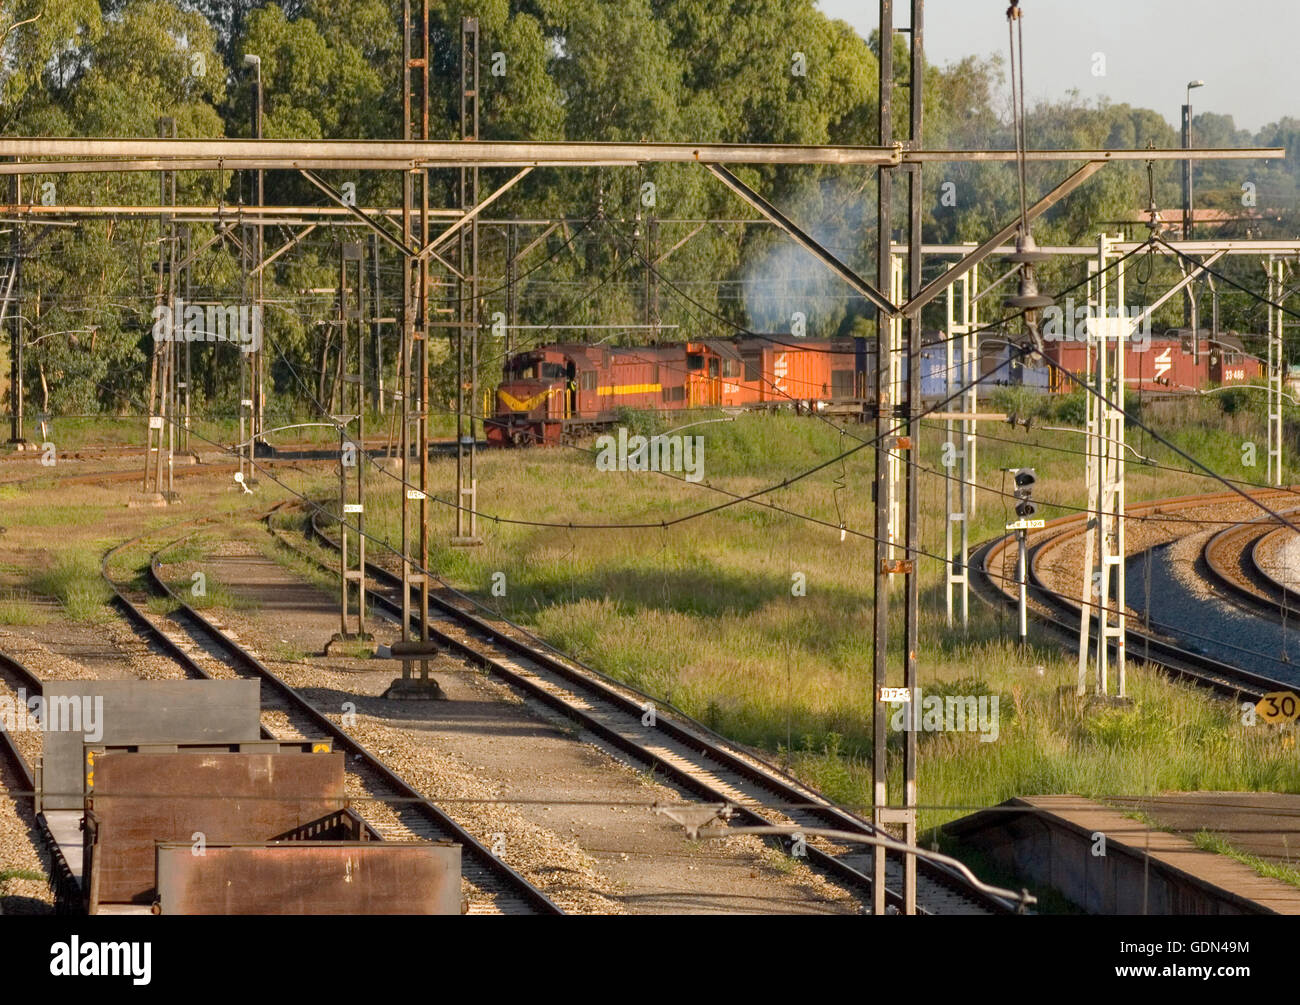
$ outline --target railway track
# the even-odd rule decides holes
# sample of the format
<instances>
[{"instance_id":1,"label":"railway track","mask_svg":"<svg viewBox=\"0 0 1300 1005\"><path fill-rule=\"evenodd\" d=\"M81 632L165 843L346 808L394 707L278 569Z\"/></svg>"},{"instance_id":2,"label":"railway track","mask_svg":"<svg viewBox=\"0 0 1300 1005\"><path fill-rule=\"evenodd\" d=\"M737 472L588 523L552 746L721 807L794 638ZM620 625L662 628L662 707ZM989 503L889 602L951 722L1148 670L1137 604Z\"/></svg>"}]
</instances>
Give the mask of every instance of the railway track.
<instances>
[{"instance_id":1,"label":"railway track","mask_svg":"<svg viewBox=\"0 0 1300 1005\"><path fill-rule=\"evenodd\" d=\"M444 589L430 592L429 636L446 651L500 679L532 699L582 726L585 730L691 795L710 803L731 806L739 822L746 825L832 828L864 835L875 834L872 826L748 751L742 750L680 712L547 648L516 625L487 619L473 609L473 602L442 584ZM923 913L1012 913L1012 905L976 889L948 868L922 860L918 865L917 904ZM804 844L808 863L836 882L869 893L872 888L870 854L859 851L837 852L809 841ZM402 613L400 576L367 562L368 594L372 604L400 624ZM887 904L902 909L903 859L887 856ZM338 573L280 533L276 539L328 573ZM312 516L306 531L327 547L337 551L337 544ZM653 726L645 725L653 704Z\"/></svg>"},{"instance_id":2,"label":"railway track","mask_svg":"<svg viewBox=\"0 0 1300 1005\"><path fill-rule=\"evenodd\" d=\"M1261 613L1275 620L1285 620L1286 612L1300 610L1300 594L1268 571L1262 555L1278 537L1293 532L1270 517L1237 524L1209 537L1202 550L1202 557L1207 573L1217 587L1244 603L1256 613ZM1294 521L1300 514L1300 508L1281 512L1283 516Z\"/></svg>"},{"instance_id":3,"label":"railway track","mask_svg":"<svg viewBox=\"0 0 1300 1005\"><path fill-rule=\"evenodd\" d=\"M25 690L30 697L43 694L43 684L36 674L19 661L0 650L0 672L16 692L20 688ZM5 729L3 718L0 718L0 753L6 757L14 768L26 790L31 793L35 788L35 775L12 735Z\"/></svg>"},{"instance_id":4,"label":"railway track","mask_svg":"<svg viewBox=\"0 0 1300 1005\"><path fill-rule=\"evenodd\" d=\"M141 634L158 644L192 675L205 678L227 675L260 681L263 728L265 736L280 740L330 737L336 750L344 752L351 789L365 793L361 814L383 840L449 840L462 844L462 875L476 891L469 904L470 914L560 914L560 909L538 889L494 855L474 837L297 692L247 650L221 626L186 603L164 582L159 569L161 553L198 532L198 527L150 553L147 579L150 596L169 598L177 607L169 619L191 639L208 644L203 648L216 655L225 674L205 668L182 636L164 627L165 620L146 611L134 589L111 579L106 568L110 557L123 549L141 544L144 535L121 544L105 556L104 575L129 620Z\"/></svg>"},{"instance_id":5,"label":"railway track","mask_svg":"<svg viewBox=\"0 0 1300 1005\"><path fill-rule=\"evenodd\" d=\"M275 465L292 468L299 463L337 463L338 447L320 443L305 442L276 445L272 454L260 454L254 459L255 465ZM144 447L122 447L118 448L86 448L59 452L56 457L59 462L109 463L114 461L141 460L145 452ZM60 476L59 485L100 484L123 484L142 481L142 470L138 468L124 469L113 468L104 470L79 472ZM172 479L187 479L202 475L232 475L241 469L238 461L199 462L196 455L176 451L178 458L191 458L175 465L172 470ZM0 473L5 473L5 463L18 467L18 462L37 463L41 455L40 451L25 451L14 453L0 453ZM430 443L430 457L445 456L455 452L455 441L440 441ZM390 445L386 441L367 440L366 451L377 458L387 455ZM207 444L208 452L222 451L225 456L232 456L230 449L217 444ZM42 473L51 473L51 469L43 469Z\"/></svg>"},{"instance_id":6,"label":"railway track","mask_svg":"<svg viewBox=\"0 0 1300 1005\"><path fill-rule=\"evenodd\" d=\"M1270 568L1275 564L1268 560L1290 540L1296 532L1288 527L1275 527L1255 540L1250 549L1250 562L1253 572L1257 574L1266 588L1276 592L1284 611L1300 611L1300 591L1296 587L1296 576L1290 575L1280 579ZM1296 511L1296 517L1287 516L1294 523L1300 523L1300 511Z\"/></svg>"},{"instance_id":7,"label":"railway track","mask_svg":"<svg viewBox=\"0 0 1300 1005\"><path fill-rule=\"evenodd\" d=\"M1270 691L1290 687L1284 682L1231 664L1178 644L1160 633L1130 626L1125 640L1127 651L1180 677L1206 687L1221 695L1258 697ZM1045 555L1085 532L1087 514L1076 514L1052 520L1030 538L1028 584L1032 612L1037 621L1075 647L1078 643L1082 605L1077 599L1063 595L1049 586L1043 572ZM1014 534L984 542L971 555L972 584L978 594L992 605L1016 606L1014 584L993 569L1005 565L1006 552L1017 544ZM1179 511L1240 501L1237 493L1225 492L1138 503L1125 508L1130 519L1177 519ZM1263 501L1295 498L1295 492L1269 489L1253 494ZM1223 548L1229 539L1225 537L1213 554L1222 567ZM1241 523L1219 533L1241 532ZM1095 640L1096 615L1092 615L1092 635ZM1245 593L1245 588L1234 582L1234 588ZM1254 602L1263 603L1257 595Z\"/></svg>"},{"instance_id":8,"label":"railway track","mask_svg":"<svg viewBox=\"0 0 1300 1005\"><path fill-rule=\"evenodd\" d=\"M62 914L77 913L80 902L80 888L70 866L60 848L48 820L43 812L35 812L35 798L31 795L32 806L47 864L50 887L55 896L56 909ZM9 762L25 792L34 794L37 786L35 772L21 751L17 742L0 719L0 756ZM29 697L43 695L43 684L40 678L21 662L0 650L0 674L15 692L23 688Z\"/></svg>"}]
</instances>

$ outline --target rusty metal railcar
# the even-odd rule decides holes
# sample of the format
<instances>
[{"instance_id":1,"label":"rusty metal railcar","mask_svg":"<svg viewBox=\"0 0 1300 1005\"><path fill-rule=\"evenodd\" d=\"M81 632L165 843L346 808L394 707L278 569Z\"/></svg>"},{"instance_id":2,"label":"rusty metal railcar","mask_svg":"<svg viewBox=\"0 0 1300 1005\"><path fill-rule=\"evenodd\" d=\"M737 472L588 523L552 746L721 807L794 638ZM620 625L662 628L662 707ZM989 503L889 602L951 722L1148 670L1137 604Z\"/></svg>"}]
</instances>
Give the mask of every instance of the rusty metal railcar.
<instances>
[{"instance_id":1,"label":"rusty metal railcar","mask_svg":"<svg viewBox=\"0 0 1300 1005\"><path fill-rule=\"evenodd\" d=\"M344 754L336 752L310 754L294 751L272 753L194 752L183 750L174 753L110 752L88 757L88 784L85 802L84 845L85 896L89 913L96 913L103 904L150 904L154 896L154 842L232 842L269 839L346 808Z\"/></svg>"},{"instance_id":2,"label":"rusty metal railcar","mask_svg":"<svg viewBox=\"0 0 1300 1005\"><path fill-rule=\"evenodd\" d=\"M156 845L156 897L154 913L166 915L458 915L462 913L461 847L453 843L305 840L208 844L202 856L194 855L189 842L161 842Z\"/></svg>"},{"instance_id":3,"label":"rusty metal railcar","mask_svg":"<svg viewBox=\"0 0 1300 1005\"><path fill-rule=\"evenodd\" d=\"M1258 379L1262 373L1261 360L1246 351L1241 336L1235 332L1199 335L1194 352L1191 330L1172 329L1160 336L1133 342L1126 350L1124 363L1126 386L1134 390L1156 393L1187 393L1201 390L1211 385L1239 384ZM1062 370L1082 375L1087 367L1086 345L1078 340L1048 342L1046 353L1053 366L1050 390L1067 394L1078 386Z\"/></svg>"}]
</instances>

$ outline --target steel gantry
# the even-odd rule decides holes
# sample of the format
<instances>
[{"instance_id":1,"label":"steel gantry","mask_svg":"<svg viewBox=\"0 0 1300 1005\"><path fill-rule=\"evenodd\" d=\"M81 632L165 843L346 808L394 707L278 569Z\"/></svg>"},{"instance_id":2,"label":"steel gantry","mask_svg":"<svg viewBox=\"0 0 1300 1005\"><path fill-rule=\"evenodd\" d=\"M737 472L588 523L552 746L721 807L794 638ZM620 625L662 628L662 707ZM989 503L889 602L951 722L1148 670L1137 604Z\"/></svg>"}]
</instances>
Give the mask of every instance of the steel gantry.
<instances>
[{"instance_id":1,"label":"steel gantry","mask_svg":"<svg viewBox=\"0 0 1300 1005\"><path fill-rule=\"evenodd\" d=\"M909 708L912 727L918 726L920 709L915 700L918 695L920 509L919 504L919 449L921 398L921 355L924 341L921 309L919 304L906 311L905 336L908 361L906 397L906 462L905 569L905 619L903 661L904 683L910 693ZM909 34L909 144L914 147L922 146L925 70L923 36L924 0L912 0ZM909 305L922 289L923 163L908 164L908 258L906 290ZM918 833L918 795L917 784L918 740L915 727L904 737L903 804L901 815L906 846L916 848ZM917 911L917 857L910 853L903 856L904 914L915 915Z\"/></svg>"},{"instance_id":2,"label":"steel gantry","mask_svg":"<svg viewBox=\"0 0 1300 1005\"><path fill-rule=\"evenodd\" d=\"M430 657L438 652L429 635L429 406L429 255L412 254L412 249L426 247L430 236L430 191L428 171L414 165L403 173L402 233L400 246L403 275L398 389L401 492L402 617L400 646L403 676L390 687L389 696L437 697L442 691L429 676ZM419 9L413 13L412 0L404 0L404 56L403 115L404 141L428 140L430 125L429 94L432 56L429 29L429 0L419 0ZM412 589L418 589L418 613L412 611ZM384 227L381 234L393 243L392 235ZM417 474L412 480L412 460Z\"/></svg>"},{"instance_id":3,"label":"steel gantry","mask_svg":"<svg viewBox=\"0 0 1300 1005\"><path fill-rule=\"evenodd\" d=\"M478 399L479 327L479 222L476 211L479 204L479 167L460 168L460 206L470 223L459 229L457 263L459 270L458 282L453 286L457 297L455 308L459 323L456 329L456 377L457 500L453 544L482 544L477 527L477 481L475 470L477 437L475 416L480 406ZM479 30L477 17L463 17L461 29L461 139L465 142L479 142Z\"/></svg>"},{"instance_id":4,"label":"steel gantry","mask_svg":"<svg viewBox=\"0 0 1300 1005\"><path fill-rule=\"evenodd\" d=\"M1267 332L1268 336L1267 367L1268 402L1267 407L1267 450L1268 482L1280 487L1283 482L1283 387L1286 365L1283 336L1284 314L1282 303L1285 293L1286 261L1271 254L1266 263L1268 299L1267 312Z\"/></svg>"},{"instance_id":5,"label":"steel gantry","mask_svg":"<svg viewBox=\"0 0 1300 1005\"><path fill-rule=\"evenodd\" d=\"M1082 584L1077 693L1083 696L1087 685L1090 627L1095 615L1097 630L1093 662L1096 693L1108 696L1109 646L1114 641L1118 698L1125 696L1126 581L1125 572L1125 449L1124 402L1126 345L1136 326L1125 313L1124 262L1113 250L1117 237L1099 235L1096 261L1089 264L1086 376L1093 393L1087 394L1087 478L1089 502Z\"/></svg>"},{"instance_id":6,"label":"steel gantry","mask_svg":"<svg viewBox=\"0 0 1300 1005\"><path fill-rule=\"evenodd\" d=\"M916 450L919 426L922 331L920 304L913 309L893 307L904 302L901 264L892 253L892 184L895 168L878 170L877 205L877 264L879 289L890 289L891 299L884 299L868 288L859 290L876 304L874 582L872 625L873 779L872 824L883 832L889 825L901 825L906 846L914 846L917 832L916 758L919 709L916 704L919 596L917 568L919 517ZM893 0L880 0L880 45L878 125L880 145L893 144ZM908 146L919 148L922 140L923 22L924 0L911 0ZM908 183L907 246L907 295L909 305L921 291L921 163L906 165ZM904 576L903 688L889 687L889 598L894 574ZM902 805L891 802L888 783L888 712L900 698L904 709ZM885 849L877 844L872 859L873 914L885 914L887 871ZM916 857L903 855L904 914L916 913ZM892 555L902 509L903 558ZM837 271L837 263L825 251L817 256ZM904 351L907 365L905 383L900 372Z\"/></svg>"},{"instance_id":7,"label":"steel gantry","mask_svg":"<svg viewBox=\"0 0 1300 1005\"><path fill-rule=\"evenodd\" d=\"M155 286L155 319L160 311L164 313L166 328L160 331L157 319L154 324L150 358L150 391L142 492L169 502L174 500L174 458L178 426L181 384L188 397L188 382L179 380L178 372L179 354L177 350L178 340L185 340L184 318L176 319L177 287L177 228L172 215L164 211L159 218L159 248ZM160 206L175 205L177 192L175 172L164 170L159 173ZM158 121L159 135L175 136L176 124L173 118L163 118ZM242 450L243 430L241 422L240 438Z\"/></svg>"},{"instance_id":8,"label":"steel gantry","mask_svg":"<svg viewBox=\"0 0 1300 1005\"><path fill-rule=\"evenodd\" d=\"M900 449L889 449L887 453L888 461L888 523L886 536L888 543L887 558L892 561L900 558L905 545L904 508L906 504L904 478L904 452ZM904 322L900 314L888 318L884 325L887 336L884 346L880 350L879 363L888 373L889 401L899 405L906 403L908 390L905 377L908 360L904 351ZM891 253L889 261L890 277L890 297L896 304L904 300L904 262L902 256Z\"/></svg>"},{"instance_id":9,"label":"steel gantry","mask_svg":"<svg viewBox=\"0 0 1300 1005\"><path fill-rule=\"evenodd\" d=\"M369 641L371 637L366 631L366 587L365 476L368 467L365 452L367 306L364 245L359 242L346 242L340 246L337 316L339 347L335 383L336 393L331 396L332 420L339 432L340 630L330 642ZM350 598L355 584L355 631L349 630ZM356 529L355 560L349 537L349 527Z\"/></svg>"},{"instance_id":10,"label":"steel gantry","mask_svg":"<svg viewBox=\"0 0 1300 1005\"><path fill-rule=\"evenodd\" d=\"M0 303L0 327L7 322L10 339L10 369L11 425L9 445L20 450L26 446L23 409L24 395L24 337L20 307L22 293L21 284L23 245L21 224L15 222L10 228L7 263L1 280L3 284L3 299ZM20 204L22 197L22 175L12 174L10 186L13 201Z\"/></svg>"},{"instance_id":11,"label":"steel gantry","mask_svg":"<svg viewBox=\"0 0 1300 1005\"><path fill-rule=\"evenodd\" d=\"M945 588L947 625L953 625L955 604L959 606L961 626L967 627L969 614L969 526L974 507L977 437L978 385L980 374L978 339L979 318L979 266L975 266L946 290L945 395L960 415L959 419L945 418L945 442L940 460L945 470Z\"/></svg>"},{"instance_id":12,"label":"steel gantry","mask_svg":"<svg viewBox=\"0 0 1300 1005\"><path fill-rule=\"evenodd\" d=\"M975 162L1015 162L1016 150L956 150L844 145L648 142L480 141L469 148L459 140L389 140L181 138L25 137L0 137L0 157L21 158L21 162L0 162L0 174L114 173L127 172L245 170L411 170L470 167L632 167L652 163L829 165L891 168L920 163ZM1283 147L1204 148L1191 149L1049 149L1025 151L1028 162L1117 162L1122 161L1284 159Z\"/></svg>"},{"instance_id":13,"label":"steel gantry","mask_svg":"<svg viewBox=\"0 0 1300 1005\"><path fill-rule=\"evenodd\" d=\"M458 280L470 282L475 272L460 255L458 268L439 252L534 167L640 166L651 163L700 163L843 280L876 310L875 461L873 647L873 823L879 828L901 824L907 847L916 847L916 717L918 590L916 563L919 522L916 463L906 459L902 479L892 457L913 458L919 431L921 310L1011 238L1023 224L1069 194L1110 161L1282 158L1282 148L1171 150L922 150L923 0L912 0L909 140L895 144L892 126L893 46L880 45L879 147L664 143L571 143L431 141L429 117L430 41L428 0L404 0L402 141L181 139L173 140L0 137L0 158L24 158L27 164L0 163L0 174L142 171L298 170L340 206L347 206L315 172L338 169L399 171L403 178L400 240L385 225L388 213L347 207L347 212L400 252L404 264L398 399L401 415L403 638L392 650L404 660L402 684L411 684L411 662L420 662L421 689L429 693L428 658L436 652L428 637L428 565L429 275L432 261ZM1084 162L1040 200L926 286L921 283L921 168L930 162ZM810 164L878 168L876 283L866 281L726 168L738 164ZM435 168L468 169L515 166L520 171L485 200L465 200L455 213L430 208L428 171ZM891 256L892 182L897 171L906 171L909 183L906 295L899 289ZM902 804L891 803L887 782L887 723L892 703L903 702L909 725L904 735ZM901 688L889 688L889 582L895 574L906 577ZM890 529L897 532L899 513L891 511L891 470L906 487L902 559L891 557ZM890 331L901 318L908 377L904 389L890 365ZM883 846L873 859L875 913L884 913L886 868ZM904 910L915 912L916 855L903 855ZM880 0L881 39L893 39L893 0ZM435 237L431 219L442 214L455 221ZM1097 429L1099 435L1113 416L1098 416ZM978 367L974 346L963 360ZM449 324L464 332L465 320L460 317ZM410 606L418 587L419 614ZM267 207L260 222L275 218Z\"/></svg>"}]
</instances>

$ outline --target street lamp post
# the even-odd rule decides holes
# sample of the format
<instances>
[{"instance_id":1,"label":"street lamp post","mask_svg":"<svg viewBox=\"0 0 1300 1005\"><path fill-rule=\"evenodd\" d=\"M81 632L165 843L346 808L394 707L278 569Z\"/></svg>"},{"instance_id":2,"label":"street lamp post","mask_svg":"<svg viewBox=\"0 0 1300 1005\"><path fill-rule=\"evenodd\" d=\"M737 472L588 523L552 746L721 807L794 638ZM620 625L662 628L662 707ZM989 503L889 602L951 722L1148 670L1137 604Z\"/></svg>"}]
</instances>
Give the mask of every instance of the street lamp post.
<instances>
[{"instance_id":1,"label":"street lamp post","mask_svg":"<svg viewBox=\"0 0 1300 1005\"><path fill-rule=\"evenodd\" d=\"M1192 163L1190 159L1184 161L1183 180L1183 240L1191 240L1193 232L1193 188ZM1182 108L1182 144L1185 149L1190 149L1192 144L1192 110L1190 92L1194 88L1204 87L1204 80L1192 80L1186 86L1186 101Z\"/></svg>"}]
</instances>

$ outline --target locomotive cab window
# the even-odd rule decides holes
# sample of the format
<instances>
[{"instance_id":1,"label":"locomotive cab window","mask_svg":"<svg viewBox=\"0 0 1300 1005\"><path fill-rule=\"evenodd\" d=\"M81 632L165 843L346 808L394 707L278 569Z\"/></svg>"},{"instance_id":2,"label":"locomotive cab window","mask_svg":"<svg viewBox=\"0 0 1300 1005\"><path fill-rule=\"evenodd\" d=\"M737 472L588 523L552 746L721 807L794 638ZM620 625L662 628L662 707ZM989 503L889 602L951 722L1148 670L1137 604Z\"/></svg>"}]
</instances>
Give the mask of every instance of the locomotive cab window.
<instances>
[{"instance_id":1,"label":"locomotive cab window","mask_svg":"<svg viewBox=\"0 0 1300 1005\"><path fill-rule=\"evenodd\" d=\"M689 353L687 357L688 370L693 372L700 371L703 367L703 358L702 354L696 353Z\"/></svg>"},{"instance_id":2,"label":"locomotive cab window","mask_svg":"<svg viewBox=\"0 0 1300 1005\"><path fill-rule=\"evenodd\" d=\"M722 376L728 378L739 378L741 369L739 361L731 359L725 359L722 365Z\"/></svg>"},{"instance_id":3,"label":"locomotive cab window","mask_svg":"<svg viewBox=\"0 0 1300 1005\"><path fill-rule=\"evenodd\" d=\"M597 390L597 375L596 371L583 371L580 375L580 388L585 391Z\"/></svg>"},{"instance_id":4,"label":"locomotive cab window","mask_svg":"<svg viewBox=\"0 0 1300 1005\"><path fill-rule=\"evenodd\" d=\"M710 377L715 378L719 376L719 360L716 358L709 358L709 364L708 373Z\"/></svg>"},{"instance_id":5,"label":"locomotive cab window","mask_svg":"<svg viewBox=\"0 0 1300 1005\"><path fill-rule=\"evenodd\" d=\"M562 365L554 363L542 363L542 379L561 379L565 377L565 370Z\"/></svg>"}]
</instances>

